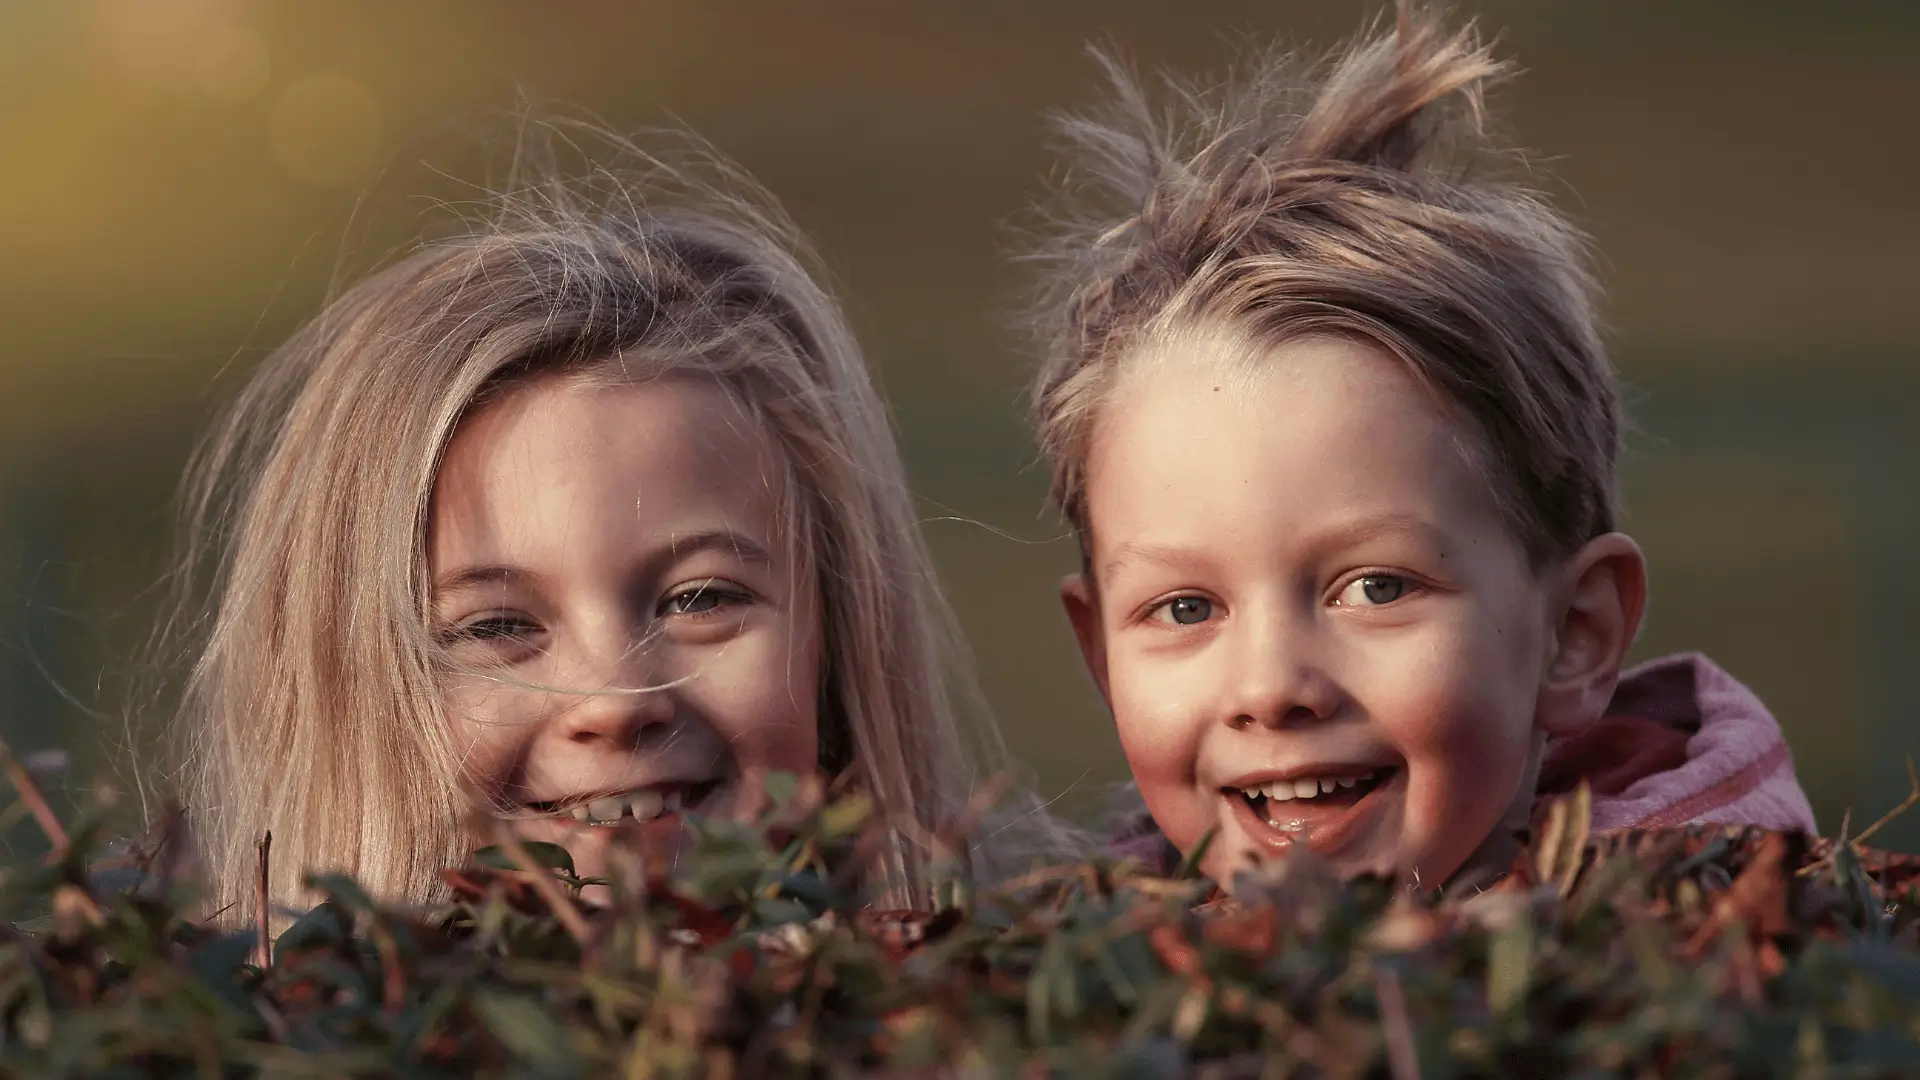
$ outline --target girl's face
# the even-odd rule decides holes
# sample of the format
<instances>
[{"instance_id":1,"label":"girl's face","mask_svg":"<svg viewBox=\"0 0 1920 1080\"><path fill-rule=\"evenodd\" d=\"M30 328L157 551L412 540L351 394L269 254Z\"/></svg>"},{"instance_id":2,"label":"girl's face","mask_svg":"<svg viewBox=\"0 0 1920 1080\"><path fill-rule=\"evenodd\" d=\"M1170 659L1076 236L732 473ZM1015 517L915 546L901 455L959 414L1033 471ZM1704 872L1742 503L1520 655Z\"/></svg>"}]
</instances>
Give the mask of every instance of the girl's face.
<instances>
[{"instance_id":1,"label":"girl's face","mask_svg":"<svg viewBox=\"0 0 1920 1080\"><path fill-rule=\"evenodd\" d=\"M1093 580L1069 579L1062 591L1090 665L1111 707L1126 755L1148 807L1169 839L1184 852L1217 827L1202 869L1223 882L1255 859L1306 844L1347 873L1416 874L1431 886L1451 876L1504 820L1525 812L1531 799L1539 701L1554 647L1548 590L1507 528L1453 425L1395 357L1349 339L1311 339L1289 344L1234 374L1204 340L1179 353L1140 359L1100 418L1089 463L1087 495Z\"/></svg>"},{"instance_id":2,"label":"girl's face","mask_svg":"<svg viewBox=\"0 0 1920 1080\"><path fill-rule=\"evenodd\" d=\"M429 548L434 630L450 661L445 693L469 774L496 803L529 816L519 834L566 845L583 875L605 873L609 826L653 821L646 831L677 829L678 809L714 816L748 812L768 772L810 773L816 764L820 617L812 580L796 572L779 510L783 484L777 451L750 416L717 388L662 378L637 385L583 388L554 379L530 383L479 409L460 424L445 455L431 504Z\"/></svg>"}]
</instances>

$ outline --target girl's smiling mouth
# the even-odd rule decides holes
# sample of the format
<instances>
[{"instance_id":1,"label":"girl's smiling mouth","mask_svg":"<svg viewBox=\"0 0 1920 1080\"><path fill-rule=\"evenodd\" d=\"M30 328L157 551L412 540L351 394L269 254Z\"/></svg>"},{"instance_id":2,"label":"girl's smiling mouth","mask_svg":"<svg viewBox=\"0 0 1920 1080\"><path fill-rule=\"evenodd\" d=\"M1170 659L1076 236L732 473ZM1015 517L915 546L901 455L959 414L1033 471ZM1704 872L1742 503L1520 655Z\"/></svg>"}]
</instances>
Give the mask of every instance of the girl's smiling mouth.
<instances>
[{"instance_id":1,"label":"girl's smiling mouth","mask_svg":"<svg viewBox=\"0 0 1920 1080\"><path fill-rule=\"evenodd\" d=\"M722 777L695 781L675 781L638 786L617 791L580 793L549 800L529 800L502 815L515 820L569 820L575 825L605 827L675 816L687 810L700 811L724 783Z\"/></svg>"},{"instance_id":2,"label":"girl's smiling mouth","mask_svg":"<svg viewBox=\"0 0 1920 1080\"><path fill-rule=\"evenodd\" d=\"M1405 769L1391 765L1329 765L1247 777L1220 788L1229 810L1249 839L1270 854L1283 854L1303 842L1320 855L1331 855L1343 847L1376 817L1390 791L1398 789Z\"/></svg>"}]
</instances>

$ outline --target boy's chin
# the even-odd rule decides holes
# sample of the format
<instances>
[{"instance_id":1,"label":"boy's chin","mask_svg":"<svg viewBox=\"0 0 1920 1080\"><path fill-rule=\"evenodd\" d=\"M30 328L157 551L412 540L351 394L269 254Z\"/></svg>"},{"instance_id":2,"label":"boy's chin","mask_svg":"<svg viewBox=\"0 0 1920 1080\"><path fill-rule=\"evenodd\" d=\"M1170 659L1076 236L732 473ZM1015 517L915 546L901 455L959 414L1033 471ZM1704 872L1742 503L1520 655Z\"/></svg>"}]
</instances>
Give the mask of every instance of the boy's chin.
<instances>
[{"instance_id":1,"label":"boy's chin","mask_svg":"<svg viewBox=\"0 0 1920 1080\"><path fill-rule=\"evenodd\" d=\"M1223 829L1201 863L1201 873L1229 890L1241 873L1252 872L1257 877L1273 874L1276 865L1301 858L1343 881L1371 875L1413 888L1454 890L1488 887L1511 868L1516 842L1498 843L1493 839L1463 861L1457 852L1450 857L1441 852L1419 853L1406 851L1398 844L1356 843L1343 850L1325 851L1306 843L1280 848L1254 841L1230 829Z\"/></svg>"},{"instance_id":2,"label":"boy's chin","mask_svg":"<svg viewBox=\"0 0 1920 1080\"><path fill-rule=\"evenodd\" d=\"M1278 865L1299 861L1309 863L1342 880L1348 880L1370 874L1393 878L1400 876L1390 856L1377 857L1362 853L1327 857L1305 843L1278 851L1268 845L1249 842L1243 837L1222 835L1201 862L1201 873L1229 890L1240 874L1247 873L1262 876L1272 873Z\"/></svg>"},{"instance_id":3,"label":"boy's chin","mask_svg":"<svg viewBox=\"0 0 1920 1080\"><path fill-rule=\"evenodd\" d=\"M1300 804L1271 805L1228 793L1218 797L1217 834L1201 864L1202 871L1219 883L1229 884L1240 871L1301 856L1330 867L1344 878L1370 874L1397 876L1403 864L1397 840L1403 829L1405 769L1396 769L1393 775L1361 797L1300 810Z\"/></svg>"}]
</instances>

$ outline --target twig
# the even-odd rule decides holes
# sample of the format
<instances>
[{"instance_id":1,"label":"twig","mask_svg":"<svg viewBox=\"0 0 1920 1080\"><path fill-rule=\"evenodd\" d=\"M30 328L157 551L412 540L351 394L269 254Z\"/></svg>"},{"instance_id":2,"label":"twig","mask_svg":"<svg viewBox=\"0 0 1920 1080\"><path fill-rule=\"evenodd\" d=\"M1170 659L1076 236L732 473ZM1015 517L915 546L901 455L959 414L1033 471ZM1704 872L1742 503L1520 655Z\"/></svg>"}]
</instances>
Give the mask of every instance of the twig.
<instances>
[{"instance_id":1,"label":"twig","mask_svg":"<svg viewBox=\"0 0 1920 1080\"><path fill-rule=\"evenodd\" d=\"M497 818L490 818L490 829L496 842L506 853L520 871L527 875L530 885L547 903L560 923L583 949L588 946L591 931L584 918L570 900L561 890L552 872L536 863L505 823Z\"/></svg>"},{"instance_id":2,"label":"twig","mask_svg":"<svg viewBox=\"0 0 1920 1080\"><path fill-rule=\"evenodd\" d=\"M269 880L271 833L268 829L257 843L256 902L256 964L264 971L271 964L271 941L269 919Z\"/></svg>"},{"instance_id":3,"label":"twig","mask_svg":"<svg viewBox=\"0 0 1920 1080\"><path fill-rule=\"evenodd\" d=\"M271 1036L277 1042L284 1045L291 1041L291 1030L285 1018L269 998L263 995L255 997L254 1004L256 1009L268 1028Z\"/></svg>"},{"instance_id":4,"label":"twig","mask_svg":"<svg viewBox=\"0 0 1920 1080\"><path fill-rule=\"evenodd\" d=\"M1389 1068L1393 1080L1420 1080L1420 1071L1407 1004L1397 973L1388 965L1376 965L1373 971L1373 981L1381 1012L1382 1027L1386 1039Z\"/></svg>"},{"instance_id":5,"label":"twig","mask_svg":"<svg viewBox=\"0 0 1920 1080\"><path fill-rule=\"evenodd\" d=\"M1853 844L1857 854L1862 844L1883 828L1916 806L1920 804L1920 774L1916 774L1914 759L1909 755L1906 761L1910 784L1910 792L1903 801L1869 826L1854 838Z\"/></svg>"},{"instance_id":6,"label":"twig","mask_svg":"<svg viewBox=\"0 0 1920 1080\"><path fill-rule=\"evenodd\" d=\"M1843 823L1839 839L1831 853L1797 871L1799 876L1809 876L1832 863L1843 848L1850 848L1856 856L1864 855L1863 846L1864 842L1885 827L1920 804L1920 773L1916 773L1914 758L1910 754L1906 760L1910 784L1910 792L1900 803L1850 840L1847 837L1847 823L1850 819L1850 809Z\"/></svg>"},{"instance_id":7,"label":"twig","mask_svg":"<svg viewBox=\"0 0 1920 1080\"><path fill-rule=\"evenodd\" d=\"M13 755L4 740L0 740L0 757L4 757L4 768L21 798L52 846L49 861L56 862L65 855L71 840L37 785L28 772Z\"/></svg>"},{"instance_id":8,"label":"twig","mask_svg":"<svg viewBox=\"0 0 1920 1080\"><path fill-rule=\"evenodd\" d=\"M398 1015L404 1003L406 990L405 975L401 963L397 943L386 926L375 919L370 921L369 932L374 941L383 971L382 990L383 1007L389 1016Z\"/></svg>"}]
</instances>

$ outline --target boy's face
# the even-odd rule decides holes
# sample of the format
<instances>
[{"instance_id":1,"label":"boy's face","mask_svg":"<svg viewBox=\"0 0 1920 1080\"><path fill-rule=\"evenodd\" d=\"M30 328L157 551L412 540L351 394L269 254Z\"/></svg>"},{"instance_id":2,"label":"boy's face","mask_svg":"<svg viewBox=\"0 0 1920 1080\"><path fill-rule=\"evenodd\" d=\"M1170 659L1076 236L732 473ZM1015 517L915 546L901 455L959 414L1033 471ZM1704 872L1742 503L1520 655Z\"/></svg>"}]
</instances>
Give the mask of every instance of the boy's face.
<instances>
[{"instance_id":1,"label":"boy's face","mask_svg":"<svg viewBox=\"0 0 1920 1080\"><path fill-rule=\"evenodd\" d=\"M1070 578L1062 591L1087 659L1111 707L1127 758L1148 807L1167 837L1184 852L1218 827L1202 869L1222 882L1253 861L1305 843L1345 872L1400 873L1437 885L1456 872L1498 827L1528 810L1559 625L1553 575L1535 574L1471 459L1465 429L1448 418L1397 359L1367 343L1318 337L1285 345L1250 366L1227 367L1223 347L1201 339L1165 356L1141 358L1101 415L1089 461L1087 498L1093 582Z\"/></svg>"}]
</instances>

